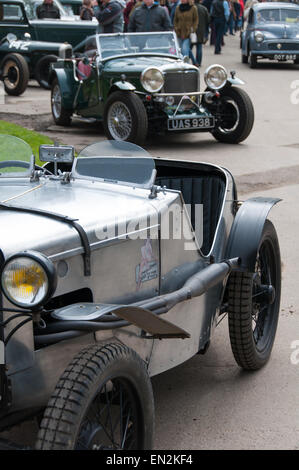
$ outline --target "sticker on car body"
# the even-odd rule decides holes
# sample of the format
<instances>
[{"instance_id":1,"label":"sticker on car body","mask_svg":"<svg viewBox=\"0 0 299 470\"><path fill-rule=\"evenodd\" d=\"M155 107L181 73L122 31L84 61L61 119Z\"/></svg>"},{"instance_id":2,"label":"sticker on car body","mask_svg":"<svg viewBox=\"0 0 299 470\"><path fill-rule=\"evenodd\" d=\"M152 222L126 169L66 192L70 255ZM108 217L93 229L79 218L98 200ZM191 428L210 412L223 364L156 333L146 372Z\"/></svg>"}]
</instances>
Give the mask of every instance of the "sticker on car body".
<instances>
[{"instance_id":1,"label":"sticker on car body","mask_svg":"<svg viewBox=\"0 0 299 470\"><path fill-rule=\"evenodd\" d=\"M31 43L27 41L26 42L20 41L11 41L9 44L9 49L13 48L14 49L24 51L28 51Z\"/></svg>"},{"instance_id":2,"label":"sticker on car body","mask_svg":"<svg viewBox=\"0 0 299 470\"><path fill-rule=\"evenodd\" d=\"M140 264L136 266L136 277L137 291L143 282L149 281L154 279L158 277L159 270L158 269L158 264L154 256L153 252L151 239L147 238L144 245L141 248L141 252L142 258Z\"/></svg>"}]
</instances>

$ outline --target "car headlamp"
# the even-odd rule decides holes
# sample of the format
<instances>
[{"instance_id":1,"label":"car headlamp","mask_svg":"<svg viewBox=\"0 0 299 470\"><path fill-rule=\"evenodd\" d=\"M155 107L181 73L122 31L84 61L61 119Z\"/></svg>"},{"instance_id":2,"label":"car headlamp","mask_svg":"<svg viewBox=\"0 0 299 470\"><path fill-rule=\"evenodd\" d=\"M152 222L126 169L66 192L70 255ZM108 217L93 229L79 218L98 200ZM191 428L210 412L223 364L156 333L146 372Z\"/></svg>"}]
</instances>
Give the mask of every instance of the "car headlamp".
<instances>
[{"instance_id":1,"label":"car headlamp","mask_svg":"<svg viewBox=\"0 0 299 470\"><path fill-rule=\"evenodd\" d=\"M152 93L160 91L164 84L164 78L162 73L159 69L151 67L146 69L142 72L140 80L143 87L146 91Z\"/></svg>"},{"instance_id":2,"label":"car headlamp","mask_svg":"<svg viewBox=\"0 0 299 470\"><path fill-rule=\"evenodd\" d=\"M10 302L19 307L33 309L45 304L53 294L56 288L57 282L56 272L53 264L47 257L40 253L32 251L26 251L13 255L7 259L2 269L1 278L1 286L4 294Z\"/></svg>"},{"instance_id":3,"label":"car headlamp","mask_svg":"<svg viewBox=\"0 0 299 470\"><path fill-rule=\"evenodd\" d=\"M224 67L216 64L217 65L212 65L207 68L204 74L204 78L205 82L210 89L217 90L221 88L226 84L227 78L227 73Z\"/></svg>"},{"instance_id":4,"label":"car headlamp","mask_svg":"<svg viewBox=\"0 0 299 470\"><path fill-rule=\"evenodd\" d=\"M259 43L263 41L264 39L264 34L262 32L258 31L259 32L255 32L254 39L255 37L255 41Z\"/></svg>"}]
</instances>

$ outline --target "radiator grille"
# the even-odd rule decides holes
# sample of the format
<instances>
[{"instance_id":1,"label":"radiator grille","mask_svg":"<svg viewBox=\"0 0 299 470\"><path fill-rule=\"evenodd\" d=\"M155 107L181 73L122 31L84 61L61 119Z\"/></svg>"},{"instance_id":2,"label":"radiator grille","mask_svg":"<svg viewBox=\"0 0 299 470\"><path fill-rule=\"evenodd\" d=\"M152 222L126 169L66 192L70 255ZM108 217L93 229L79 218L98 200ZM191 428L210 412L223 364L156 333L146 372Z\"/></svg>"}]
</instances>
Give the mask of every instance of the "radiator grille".
<instances>
[{"instance_id":1,"label":"radiator grille","mask_svg":"<svg viewBox=\"0 0 299 470\"><path fill-rule=\"evenodd\" d=\"M276 42L278 43L272 43L268 44L268 49L277 51L278 53L281 51L292 50L299 50L299 43L289 42L280 42L282 43ZM279 49L277 46L279 43L281 46Z\"/></svg>"},{"instance_id":2,"label":"radiator grille","mask_svg":"<svg viewBox=\"0 0 299 470\"><path fill-rule=\"evenodd\" d=\"M165 75L164 92L167 93L179 93L194 92L198 91L198 73L195 69L191 71L187 71L168 73Z\"/></svg>"}]
</instances>

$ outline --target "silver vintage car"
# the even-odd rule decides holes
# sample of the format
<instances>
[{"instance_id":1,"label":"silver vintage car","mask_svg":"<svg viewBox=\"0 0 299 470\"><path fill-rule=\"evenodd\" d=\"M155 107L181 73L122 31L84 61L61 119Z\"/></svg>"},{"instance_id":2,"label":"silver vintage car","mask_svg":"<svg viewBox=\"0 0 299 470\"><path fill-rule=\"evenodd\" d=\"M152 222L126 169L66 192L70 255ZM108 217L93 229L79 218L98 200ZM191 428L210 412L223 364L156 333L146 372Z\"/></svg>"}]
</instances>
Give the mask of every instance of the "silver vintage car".
<instances>
[{"instance_id":1,"label":"silver vintage car","mask_svg":"<svg viewBox=\"0 0 299 470\"><path fill-rule=\"evenodd\" d=\"M229 171L216 165L179 160L154 159L143 149L129 142L109 141L88 145L75 158L73 146L45 145L40 147L40 160L46 163L38 167L28 145L15 137L0 136L1 295L0 314L0 432L33 416L37 416L39 427L36 449L149 449L153 447L154 425L154 401L150 378L206 351L217 323L228 314L230 340L237 365L248 370L258 370L268 361L274 341L279 314L281 275L279 244L274 226L268 219L268 212L279 199L253 198L239 203L235 182Z\"/></svg>"}]
</instances>

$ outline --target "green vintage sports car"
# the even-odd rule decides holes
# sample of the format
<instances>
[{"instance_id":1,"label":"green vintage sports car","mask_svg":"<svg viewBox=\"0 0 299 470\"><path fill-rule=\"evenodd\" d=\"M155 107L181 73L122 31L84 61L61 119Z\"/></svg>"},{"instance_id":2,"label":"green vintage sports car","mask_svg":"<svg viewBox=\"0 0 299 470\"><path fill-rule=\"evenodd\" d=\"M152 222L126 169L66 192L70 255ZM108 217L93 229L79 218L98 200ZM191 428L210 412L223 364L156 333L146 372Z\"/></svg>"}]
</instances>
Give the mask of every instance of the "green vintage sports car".
<instances>
[{"instance_id":1,"label":"green vintage sports car","mask_svg":"<svg viewBox=\"0 0 299 470\"><path fill-rule=\"evenodd\" d=\"M15 34L18 39L23 39L25 33L29 33L32 40L38 41L67 42L74 46L78 44L88 36L95 33L97 25L97 21L81 21L70 15L66 12L63 15L63 8L60 4L61 16L60 20L47 19L39 20L36 16L36 6L41 3L41 0L9 0L0 0L0 40L9 33Z\"/></svg>"},{"instance_id":2,"label":"green vintage sports car","mask_svg":"<svg viewBox=\"0 0 299 470\"><path fill-rule=\"evenodd\" d=\"M130 141L141 145L149 132L210 132L219 142L238 143L246 139L252 129L254 118L253 106L247 93L235 85L240 85L244 83L235 77L234 71L229 78L225 68L218 64L208 67L204 75L206 86L205 91L200 91L200 77L198 68L188 63L188 59L182 57L175 33L171 32L160 32L156 33L138 33L98 34L88 38L76 47L72 58L58 60L52 67L50 82L52 87L51 98L52 113L55 123L59 125L70 125L72 114L102 120L106 134L109 139Z\"/></svg>"},{"instance_id":3,"label":"green vintage sports car","mask_svg":"<svg viewBox=\"0 0 299 470\"><path fill-rule=\"evenodd\" d=\"M4 88L7 94L16 96L20 95L26 90L29 78L35 78L42 88L49 89L49 76L51 64L57 60L60 55L66 57L71 54L72 49L70 45L66 43L61 43L34 41L27 37L22 40L18 40L14 34L10 33L0 40L0 79L4 84Z\"/></svg>"}]
</instances>

